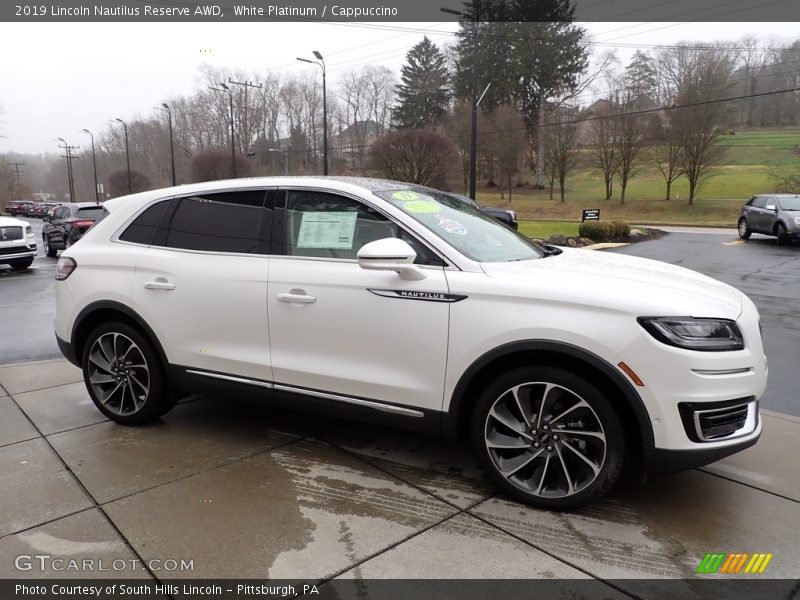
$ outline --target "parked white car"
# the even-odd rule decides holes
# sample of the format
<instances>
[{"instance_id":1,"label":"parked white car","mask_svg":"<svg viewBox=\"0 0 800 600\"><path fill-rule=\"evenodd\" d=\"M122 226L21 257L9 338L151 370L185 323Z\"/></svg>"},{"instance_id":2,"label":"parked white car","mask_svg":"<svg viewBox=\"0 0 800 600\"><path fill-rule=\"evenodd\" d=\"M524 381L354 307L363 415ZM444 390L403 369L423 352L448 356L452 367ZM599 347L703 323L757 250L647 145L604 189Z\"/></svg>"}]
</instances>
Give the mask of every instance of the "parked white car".
<instances>
[{"instance_id":1,"label":"parked white car","mask_svg":"<svg viewBox=\"0 0 800 600\"><path fill-rule=\"evenodd\" d=\"M217 181L147 192L105 202L108 214L60 257L57 270L55 330L64 356L83 369L87 390L102 414L122 424L135 425L158 418L173 406L180 392L256 393L266 401L471 439L482 466L504 491L535 506L557 509L577 507L611 488L626 463L651 469L680 469L707 463L754 445L762 431L757 406L768 380L758 315L754 304L736 289L695 272L659 262L599 252L538 246L466 203L430 188L384 180L300 177Z\"/></svg>"},{"instance_id":2,"label":"parked white car","mask_svg":"<svg viewBox=\"0 0 800 600\"><path fill-rule=\"evenodd\" d=\"M0 265L9 265L14 271L27 269L33 262L37 250L37 246L31 225L26 221L9 217L0 216Z\"/></svg>"}]
</instances>

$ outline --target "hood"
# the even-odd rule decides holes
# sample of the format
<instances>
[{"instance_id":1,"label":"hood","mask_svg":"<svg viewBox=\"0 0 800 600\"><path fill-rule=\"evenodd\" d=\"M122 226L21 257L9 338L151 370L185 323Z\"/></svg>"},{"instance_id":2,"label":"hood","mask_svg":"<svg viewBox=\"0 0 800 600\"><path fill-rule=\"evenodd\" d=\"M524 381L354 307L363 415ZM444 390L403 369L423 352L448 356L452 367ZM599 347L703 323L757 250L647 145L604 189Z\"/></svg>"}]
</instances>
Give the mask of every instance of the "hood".
<instances>
[{"instance_id":1,"label":"hood","mask_svg":"<svg viewBox=\"0 0 800 600\"><path fill-rule=\"evenodd\" d=\"M24 227L29 226L29 222L23 220L10 217L0 216L0 226L5 227Z\"/></svg>"},{"instance_id":2,"label":"hood","mask_svg":"<svg viewBox=\"0 0 800 600\"><path fill-rule=\"evenodd\" d=\"M504 279L536 288L532 291L538 297L589 304L633 313L639 316L678 316L715 317L735 319L741 314L743 294L731 286L692 270L653 260L599 251L565 248L561 254L539 259L501 263L482 263L483 271L492 278Z\"/></svg>"}]
</instances>

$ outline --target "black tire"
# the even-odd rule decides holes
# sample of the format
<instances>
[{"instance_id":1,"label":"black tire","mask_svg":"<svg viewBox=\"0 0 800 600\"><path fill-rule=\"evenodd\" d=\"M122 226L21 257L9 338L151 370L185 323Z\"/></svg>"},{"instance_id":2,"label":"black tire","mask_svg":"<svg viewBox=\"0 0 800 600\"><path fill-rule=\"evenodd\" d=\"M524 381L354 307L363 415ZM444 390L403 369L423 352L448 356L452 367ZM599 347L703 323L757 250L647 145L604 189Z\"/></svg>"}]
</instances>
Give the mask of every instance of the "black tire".
<instances>
[{"instance_id":1,"label":"black tire","mask_svg":"<svg viewBox=\"0 0 800 600\"><path fill-rule=\"evenodd\" d=\"M52 258L56 257L57 253L56 249L52 248L49 242L49 236L43 235L43 249L46 256Z\"/></svg>"},{"instance_id":2,"label":"black tire","mask_svg":"<svg viewBox=\"0 0 800 600\"><path fill-rule=\"evenodd\" d=\"M745 218L741 218L738 223L737 227L738 231L738 234L741 239L746 240L750 238L752 233L747 222Z\"/></svg>"},{"instance_id":3,"label":"black tire","mask_svg":"<svg viewBox=\"0 0 800 600\"><path fill-rule=\"evenodd\" d=\"M564 369L547 366L532 366L515 369L500 376L487 386L478 397L471 416L470 437L481 466L502 490L518 500L539 508L554 510L570 510L586 504L609 491L619 478L622 470L626 444L620 419L610 402L595 386L581 376ZM537 399L547 397L540 421ZM508 427L505 422L515 424L526 431L525 436L516 434L519 430ZM524 408L529 414L521 418L520 407Z\"/></svg>"},{"instance_id":4,"label":"black tire","mask_svg":"<svg viewBox=\"0 0 800 600\"><path fill-rule=\"evenodd\" d=\"M91 398L100 412L113 421L125 425L140 425L154 421L174 406L172 395L159 357L148 338L137 329L121 322L109 322L99 326L90 334L83 349L82 362L84 381Z\"/></svg>"},{"instance_id":5,"label":"black tire","mask_svg":"<svg viewBox=\"0 0 800 600\"><path fill-rule=\"evenodd\" d=\"M19 259L12 260L8 262L9 266L15 271L20 271L28 269L32 264L34 260L32 256L31 258Z\"/></svg>"},{"instance_id":6,"label":"black tire","mask_svg":"<svg viewBox=\"0 0 800 600\"><path fill-rule=\"evenodd\" d=\"M779 246L788 245L790 241L785 225L782 223L778 223L775 230L776 239Z\"/></svg>"}]
</instances>

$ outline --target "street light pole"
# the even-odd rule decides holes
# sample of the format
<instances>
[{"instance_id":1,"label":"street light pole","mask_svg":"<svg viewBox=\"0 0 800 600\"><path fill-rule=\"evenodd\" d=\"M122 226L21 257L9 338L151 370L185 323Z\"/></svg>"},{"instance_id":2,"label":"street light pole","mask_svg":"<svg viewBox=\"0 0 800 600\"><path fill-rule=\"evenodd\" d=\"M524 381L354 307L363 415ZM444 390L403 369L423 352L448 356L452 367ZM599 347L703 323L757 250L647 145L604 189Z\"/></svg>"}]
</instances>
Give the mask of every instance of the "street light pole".
<instances>
[{"instance_id":1,"label":"street light pole","mask_svg":"<svg viewBox=\"0 0 800 600\"><path fill-rule=\"evenodd\" d=\"M162 103L160 107L154 107L157 109L166 111L168 115L168 120L170 143L171 169L171 175L172 185L176 187L176 174L175 165L174 146L173 129L171 111L170 106L166 103Z\"/></svg>"},{"instance_id":2,"label":"street light pole","mask_svg":"<svg viewBox=\"0 0 800 600\"><path fill-rule=\"evenodd\" d=\"M132 187L132 181L130 163L129 146L127 125L126 122L119 118L116 118L115 121L123 124L124 132L126 155L127 174L128 180L128 186L129 194L133 194Z\"/></svg>"},{"instance_id":3,"label":"street light pole","mask_svg":"<svg viewBox=\"0 0 800 600\"><path fill-rule=\"evenodd\" d=\"M328 176L328 162L327 107L326 80L326 68L324 60L320 52L314 49L313 54L318 60L316 61L298 57L297 60L303 62L314 64L316 64L322 68L323 84L323 175Z\"/></svg>"},{"instance_id":4,"label":"street light pole","mask_svg":"<svg viewBox=\"0 0 800 600\"><path fill-rule=\"evenodd\" d=\"M441 7L440 11L472 20L471 33L471 46L470 50L471 58L471 122L470 155L469 194L470 199L476 200L477 170L477 118L478 102L477 79L478 24L480 4L480 0L472 0L472 14Z\"/></svg>"},{"instance_id":5,"label":"street light pole","mask_svg":"<svg viewBox=\"0 0 800 600\"><path fill-rule=\"evenodd\" d=\"M230 131L231 145L232 167L232 178L236 178L236 158L235 149L234 126L233 96L232 90L223 82L218 83L222 89L211 86L210 89L217 91L225 91L229 94L230 108Z\"/></svg>"},{"instance_id":6,"label":"street light pole","mask_svg":"<svg viewBox=\"0 0 800 600\"><path fill-rule=\"evenodd\" d=\"M94 138L92 132L87 129L83 129L80 131L90 135L92 148L93 167L94 177L94 185L95 189L96 201L99 205L100 201L100 198L98 181L96 159L96 153L95 149Z\"/></svg>"}]
</instances>

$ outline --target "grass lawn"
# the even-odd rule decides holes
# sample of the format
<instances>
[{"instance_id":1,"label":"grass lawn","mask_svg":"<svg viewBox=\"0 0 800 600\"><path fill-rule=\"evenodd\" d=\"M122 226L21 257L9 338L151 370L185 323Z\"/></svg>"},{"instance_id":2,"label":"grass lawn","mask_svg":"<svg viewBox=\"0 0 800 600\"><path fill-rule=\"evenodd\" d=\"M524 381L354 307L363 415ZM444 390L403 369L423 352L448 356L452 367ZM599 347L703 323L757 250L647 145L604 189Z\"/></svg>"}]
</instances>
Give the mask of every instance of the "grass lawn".
<instances>
[{"instance_id":1,"label":"grass lawn","mask_svg":"<svg viewBox=\"0 0 800 600\"><path fill-rule=\"evenodd\" d=\"M520 221L519 226L519 232L528 237L540 239L547 239L554 235L561 234L570 237L574 237L578 235L578 231L579 223L575 222L553 221Z\"/></svg>"},{"instance_id":2,"label":"grass lawn","mask_svg":"<svg viewBox=\"0 0 800 600\"><path fill-rule=\"evenodd\" d=\"M755 129L721 137L720 143L728 148L725 159L701 185L694 204L688 205L688 183L683 176L672 185L672 199L665 201L665 184L659 173L645 163L635 171L627 189L625 205L620 205L618 181L612 199L606 201L601 175L586 165L584 156L567 180L566 201L561 204L557 188L553 200L549 200L549 190L535 190L530 186L515 188L510 203L507 194L501 200L499 190L479 185L478 200L481 205L515 209L521 221L579 221L582 208L600 208L602 220L624 220L633 223L734 226L741 204L755 194L773 191L775 184L769 172L777 165L785 168L800 168L800 127L774 129ZM577 235L577 223L568 223L575 231L563 229L555 230L543 229L544 233L554 234ZM536 238L535 231L529 223L521 223L521 231Z\"/></svg>"}]
</instances>

